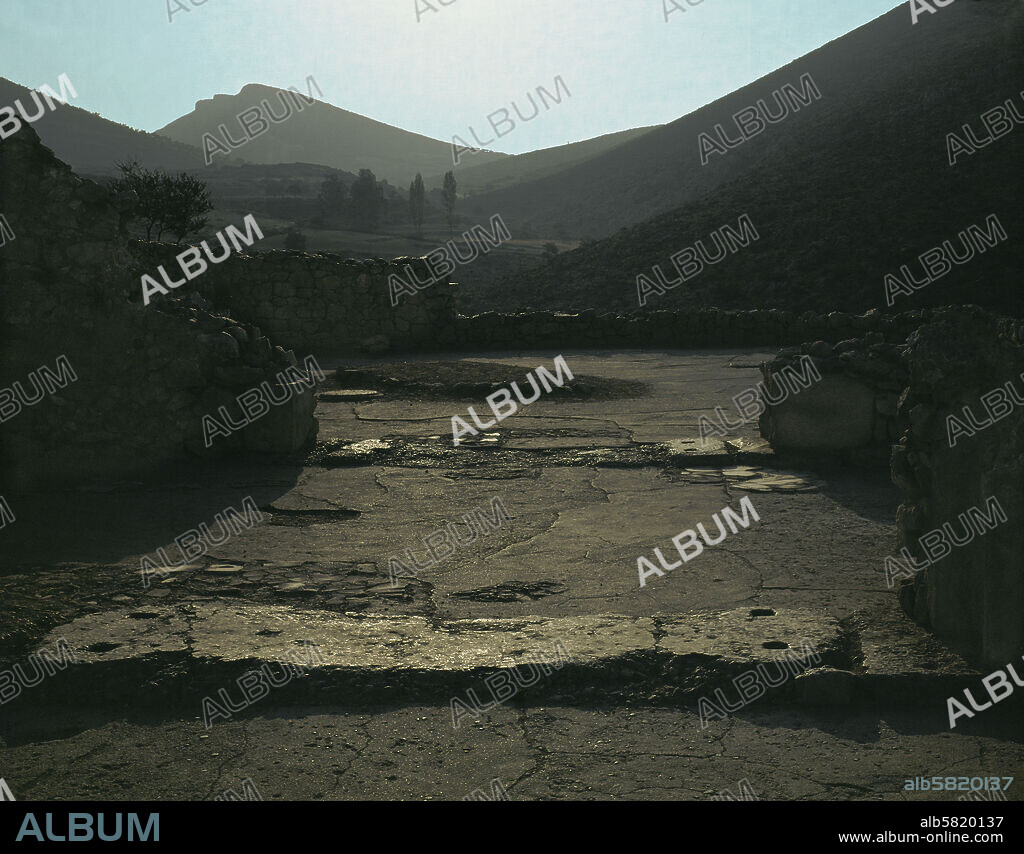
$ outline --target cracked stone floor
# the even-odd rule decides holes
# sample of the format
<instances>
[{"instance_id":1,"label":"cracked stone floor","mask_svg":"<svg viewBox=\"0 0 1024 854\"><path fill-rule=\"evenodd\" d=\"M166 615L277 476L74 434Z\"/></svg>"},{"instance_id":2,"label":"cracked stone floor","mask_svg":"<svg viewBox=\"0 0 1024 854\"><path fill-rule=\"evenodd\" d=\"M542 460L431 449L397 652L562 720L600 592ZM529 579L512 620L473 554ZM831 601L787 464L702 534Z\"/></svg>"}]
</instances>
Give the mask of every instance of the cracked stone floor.
<instances>
[{"instance_id":1,"label":"cracked stone floor","mask_svg":"<svg viewBox=\"0 0 1024 854\"><path fill-rule=\"evenodd\" d=\"M679 710L634 708L502 707L454 731L448 707L416 706L359 715L322 707L271 707L254 720L220 722L207 731L199 721L82 720L73 734L10 745L0 756L7 781L18 799L206 800L251 779L264 799L316 800L327 799L461 799L477 788L489 793L491 780L500 779L511 799L621 799L704 800L746 779L762 800L956 800L947 793L904 791L905 780L919 776L1009 777L1020 771L1020 752L1009 723L992 720L972 734L950 733L943 718L925 719L918 713L813 715L803 711L752 710L701 729L697 715ZM1012 784L1007 799L1018 800Z\"/></svg>"},{"instance_id":2,"label":"cracked stone floor","mask_svg":"<svg viewBox=\"0 0 1024 854\"><path fill-rule=\"evenodd\" d=\"M179 467L158 483L93 484L72 492L18 495L19 521L5 530L0 557L0 665L8 668L78 617L207 602L233 602L352 615L422 616L434 620L676 614L749 608L815 611L848 627L856 647L858 627L870 626L898 641L913 631L883 577L883 558L894 550L897 494L883 465L828 469L773 457L751 423L700 449L696 443L698 418L724 406L733 418L731 397L756 385L766 352L714 351L657 353L565 352L573 374L645 384L644 392L628 397L546 396L487 431L486 441L451 447L451 417L486 409L482 395L423 396L338 385L318 401L319 445L306 459L249 460ZM26 798L108 797L205 798L250 777L266 798L459 798L499 777L513 798L703 798L747 778L762 798L924 798L902 791L902 778L945 773L1011 776L1024 769L1018 724L979 717L950 733L944 707L863 709L837 720L796 708L751 709L702 731L692 709L528 707L498 710L453 735L448 707L390 708L371 714L262 701L258 718L218 723L208 732L185 711L155 720L118 718L115 708L73 727L33 703L31 688L0 711L0 774ZM147 588L140 582L140 559L162 547L177 561L174 537L240 502L251 495L265 519ZM711 518L748 495L761 520L670 573L638 586L637 557L673 552L672 537ZM512 520L431 562L423 538L479 508L489 513L498 498ZM423 362L462 359L488 366L550 367L555 354L424 357ZM410 551L423 569L391 586L387 562ZM320 361L325 368L355 368L370 363ZM26 712L3 721L19 703Z\"/></svg>"}]
</instances>

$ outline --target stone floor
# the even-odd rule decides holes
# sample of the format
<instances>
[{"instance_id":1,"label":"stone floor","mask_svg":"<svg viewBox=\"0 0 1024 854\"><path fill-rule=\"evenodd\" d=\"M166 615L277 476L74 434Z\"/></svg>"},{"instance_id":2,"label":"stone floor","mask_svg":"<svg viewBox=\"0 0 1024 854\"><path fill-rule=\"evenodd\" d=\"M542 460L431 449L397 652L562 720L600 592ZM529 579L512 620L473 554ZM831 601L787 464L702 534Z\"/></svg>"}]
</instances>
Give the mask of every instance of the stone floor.
<instances>
[{"instance_id":1,"label":"stone floor","mask_svg":"<svg viewBox=\"0 0 1024 854\"><path fill-rule=\"evenodd\" d=\"M922 776L1008 777L1021 772L1020 742L994 724L975 734L950 733L944 720L923 720L919 713L818 715L798 710L753 711L701 729L696 715L682 710L545 706L522 709L501 707L479 722L453 730L448 707L412 706L366 714L321 707L275 707L252 720L221 722L206 731L200 721L84 720L74 732L9 746L0 756L7 782L18 799L207 800L229 788L242 794L242 780L251 780L264 800L396 799L459 800L479 788L490 797L492 780L500 779L510 799L604 799L705 800L746 780L761 800L957 800L946 793L905 791L906 780ZM1007 793L1008 800L1019 800L1017 779Z\"/></svg>"},{"instance_id":2,"label":"stone floor","mask_svg":"<svg viewBox=\"0 0 1024 854\"><path fill-rule=\"evenodd\" d=\"M205 797L248 776L267 797L459 797L500 777L512 797L701 798L747 778L762 798L903 798L902 778L945 773L1011 775L1022 766L1020 715L987 712L949 731L942 690L977 686L980 675L906 620L885 583L882 558L894 551L897 496L883 464L847 468L776 457L748 423L722 441L697 442L699 418L722 406L735 418L730 398L759 382L757 366L770 352L564 353L573 374L646 386L636 396L578 396L556 391L490 429L484 440L452 448L451 417L487 408L482 396L397 393L335 384L320 397L320 444L308 457L176 467L157 483L93 484L71 493L18 495L19 517L0 543L0 667L7 668L41 646L67 638L80 662L0 707L0 777L29 797ZM827 663L869 687L848 718L837 715L829 688L783 692L701 730L695 708L702 689L755 663L764 649L723 616L736 613L807 619L808 636L827 637ZM533 689L452 737L450 707L432 682L521 664L510 646L494 652L442 634L464 633L466 620L480 620L511 638L527 624L544 637L577 638L578 670L549 697ZM207 733L198 721L202 688L239 675L226 664L255 664L281 656L280 644L267 643L289 625L324 654L303 695L263 699L243 719L217 722ZM264 519L144 587L139 560L161 548L176 562L175 537L241 502L251 495ZM761 519L673 571L638 584L637 557L674 553L672 538L732 506L748 496ZM496 498L509 514L449 555L431 560L424 539L478 509L490 516ZM665 655L671 636L707 622L710 614L723 628L703 648ZM555 353L438 357L528 370L552 364ZM650 642L622 646L606 626L651 619ZM421 568L391 584L388 560L408 550ZM84 719L74 724L51 706L68 702ZM387 661L357 651L377 649L377 632ZM126 753L115 746L124 738L138 747Z\"/></svg>"}]
</instances>

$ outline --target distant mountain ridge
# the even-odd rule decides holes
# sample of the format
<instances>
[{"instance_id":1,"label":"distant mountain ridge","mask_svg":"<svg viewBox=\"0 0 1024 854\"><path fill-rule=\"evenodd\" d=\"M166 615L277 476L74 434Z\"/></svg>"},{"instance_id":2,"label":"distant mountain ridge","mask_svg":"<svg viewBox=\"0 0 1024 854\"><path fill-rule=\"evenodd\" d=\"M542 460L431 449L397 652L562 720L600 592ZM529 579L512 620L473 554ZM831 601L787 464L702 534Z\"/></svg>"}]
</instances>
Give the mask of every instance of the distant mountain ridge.
<instances>
[{"instance_id":1,"label":"distant mountain ridge","mask_svg":"<svg viewBox=\"0 0 1024 854\"><path fill-rule=\"evenodd\" d=\"M138 160L143 166L173 172L187 171L218 185L225 181L236 184L241 177L260 173L237 169L247 164L258 166L298 165L300 173L309 174L302 164L353 173L365 167L404 191L417 171L425 175L428 188L439 188L445 172L453 168L459 177L461 195L544 176L590 158L647 132L650 128L638 128L516 156L491 152L463 153L459 167L453 166L452 144L411 133L311 99L308 92L285 94L292 103L291 116L250 141L237 119L239 114L266 101L278 117L286 114L280 93L289 91L251 83L235 95L217 95L197 102L193 111L154 133L138 130L76 107L73 99L33 124L43 142L80 174L100 177L117 175L116 162ZM219 139L224 124L234 142L246 142L228 154L218 152L208 159L203 147L205 133ZM31 106L31 89L0 77L0 104L11 105L18 99ZM335 146L331 140L340 137L350 140L346 146Z\"/></svg>"},{"instance_id":2,"label":"distant mountain ridge","mask_svg":"<svg viewBox=\"0 0 1024 854\"><path fill-rule=\"evenodd\" d=\"M407 187L417 173L432 174L453 169L453 150L451 144L398 128L334 106L318 99L310 103L309 87L289 116L236 150L237 155L251 163L264 164L304 162L355 172L362 168L370 168L379 179L385 179L397 186ZM202 148L205 134L217 135L222 124L236 140L245 138L245 130L237 117L254 108L264 111L263 102L279 117L285 116L288 103L279 94L283 90L260 84L248 84L235 95L219 95L197 102L193 111L158 130L157 135ZM509 156L491 152L475 155L479 163L489 163ZM215 162L224 158L218 153Z\"/></svg>"}]
</instances>

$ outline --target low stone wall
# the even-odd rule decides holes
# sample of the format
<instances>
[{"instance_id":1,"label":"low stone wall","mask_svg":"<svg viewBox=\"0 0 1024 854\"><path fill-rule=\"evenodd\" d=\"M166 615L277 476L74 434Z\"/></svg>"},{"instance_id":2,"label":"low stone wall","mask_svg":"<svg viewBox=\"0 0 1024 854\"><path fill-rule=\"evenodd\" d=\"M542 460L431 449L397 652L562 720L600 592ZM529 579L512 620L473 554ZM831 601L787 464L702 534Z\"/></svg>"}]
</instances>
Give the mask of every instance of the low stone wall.
<instances>
[{"instance_id":1,"label":"low stone wall","mask_svg":"<svg viewBox=\"0 0 1024 854\"><path fill-rule=\"evenodd\" d=\"M408 278L410 268L423 283L432 278L423 258L359 261L332 255L286 251L258 252L255 248L233 255L173 293L198 292L235 318L255 324L279 342L300 352L333 355L480 350L577 349L616 347L671 348L792 345L814 340L842 341L876 332L887 342L903 341L932 315L928 310L886 316L875 310L862 316L836 312L826 315L769 310L733 311L710 309L620 315L589 310L574 314L545 311L464 316L455 313L455 284L445 281L424 287L414 295L401 295L397 307L391 306L389 281L392 274ZM132 272L154 274L161 263L172 277L178 269L175 257L184 247L138 242L133 250L141 265Z\"/></svg>"},{"instance_id":2,"label":"low stone wall","mask_svg":"<svg viewBox=\"0 0 1024 854\"><path fill-rule=\"evenodd\" d=\"M41 144L31 126L0 143L0 195L4 213L16 236L0 249L0 466L3 489L33 489L47 482L142 475L193 450L205 453L202 418L222 405L237 413L236 395L264 379L271 382L295 360L292 354L272 345L255 326L217 317L197 305L178 304L144 309L137 303L138 283L127 271L121 203L103 188L78 177ZM236 448L279 451L302 433L302 443L314 436L313 393L304 387L261 423L215 442L213 454ZM46 389L44 368L59 378ZM62 362L72 373L58 371Z\"/></svg>"},{"instance_id":3,"label":"low stone wall","mask_svg":"<svg viewBox=\"0 0 1024 854\"><path fill-rule=\"evenodd\" d=\"M1024 408L1012 399L1024 400L1024 323L972 309L964 309L922 329L911 338L909 352L910 386L900 405L910 427L892 455L893 478L905 494L898 515L899 547L905 547L921 566L900 588L900 601L911 616L969 656L987 665L1001 667L1024 653ZM976 523L974 539L960 546L952 542L952 534L963 543L973 507L991 516L987 504L994 496L1007 520L981 534Z\"/></svg>"},{"instance_id":4,"label":"low stone wall","mask_svg":"<svg viewBox=\"0 0 1024 854\"><path fill-rule=\"evenodd\" d=\"M392 307L390 280L393 275L410 281L410 271L419 283L432 282L433 276L422 258L400 258L392 260L356 260L325 253L310 254L298 251L258 252L258 241L248 252L232 255L173 292L177 295L198 292L234 317L257 325L277 342L303 353L327 354L400 352L438 349L438 333L450 327L455 317L454 286L445 280L422 288L414 294L399 294L397 306ZM157 267L161 264L175 281L183 278L175 256L187 248L139 241L132 249L140 264L135 273L149 272L158 281ZM214 252L223 251L216 240L209 244Z\"/></svg>"},{"instance_id":5,"label":"low stone wall","mask_svg":"<svg viewBox=\"0 0 1024 854\"><path fill-rule=\"evenodd\" d=\"M761 435L777 448L816 451L828 451L878 448L888 455L888 447L898 440L906 428L906 421L898 414L898 400L910 380L903 358L904 345L886 342L882 333L873 331L863 338L844 340L834 345L821 341L782 350L776 359L762 366L767 397L779 403L767 404L760 420ZM795 388L791 378L798 375L814 383L805 388ZM808 359L815 376L806 376L812 371L802 365Z\"/></svg>"},{"instance_id":6,"label":"low stone wall","mask_svg":"<svg viewBox=\"0 0 1024 854\"><path fill-rule=\"evenodd\" d=\"M539 312L512 314L487 313L469 317L459 316L455 322L453 334L441 339L460 349L550 349L626 347L666 347L670 348L784 346L819 340L840 341L878 332L886 342L903 342L911 332L931 317L932 311L915 311L886 316L875 310L861 316L838 312L825 315L768 310L738 311L703 309L692 311L664 311L632 315L600 314L592 310L574 314Z\"/></svg>"}]
</instances>

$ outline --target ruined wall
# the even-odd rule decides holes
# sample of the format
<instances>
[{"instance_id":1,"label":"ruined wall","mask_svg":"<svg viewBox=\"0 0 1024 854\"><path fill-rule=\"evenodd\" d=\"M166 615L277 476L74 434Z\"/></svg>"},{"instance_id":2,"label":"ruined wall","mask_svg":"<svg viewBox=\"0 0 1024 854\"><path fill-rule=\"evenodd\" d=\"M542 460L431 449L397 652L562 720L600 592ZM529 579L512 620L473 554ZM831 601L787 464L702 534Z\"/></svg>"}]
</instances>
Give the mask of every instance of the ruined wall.
<instances>
[{"instance_id":1,"label":"ruined wall","mask_svg":"<svg viewBox=\"0 0 1024 854\"><path fill-rule=\"evenodd\" d=\"M444 281L421 288L415 295L401 295L397 307L391 306L389 280L392 275L407 277L410 266L420 282L432 280L423 258L359 261L332 255L287 251L258 252L258 243L244 254L234 254L173 293L198 292L234 317L256 324L275 340L300 352L330 355L480 350L575 349L614 347L669 347L786 346L814 340L842 341L876 332L889 342L902 341L933 314L926 310L885 316L876 310L863 315L834 312L827 315L770 310L732 311L713 309L649 312L629 316L588 310L574 314L540 311L507 314L491 312L472 316L456 315L455 303L456 284ZM136 242L133 250L142 265L133 272L154 274L162 263L171 278L182 278L175 255L183 251L181 246Z\"/></svg>"},{"instance_id":2,"label":"ruined wall","mask_svg":"<svg viewBox=\"0 0 1024 854\"><path fill-rule=\"evenodd\" d=\"M1024 407L1013 399L1024 401L1024 323L967 308L948 315L912 336L909 350L910 386L900 405L911 426L892 456L893 477L905 495L898 516L899 543L924 567L903 580L899 598L910 615L963 652L991 666L1001 666L1024 653ZM986 510L986 502L994 496L1008 519L963 545L951 544L947 555L939 540L964 539L971 508ZM937 537L926 536L937 529L944 531Z\"/></svg>"},{"instance_id":3,"label":"ruined wall","mask_svg":"<svg viewBox=\"0 0 1024 854\"><path fill-rule=\"evenodd\" d=\"M885 566L886 578L897 583L902 606L916 620L977 663L999 667L1024 652L1024 444L1024 322L994 316L972 306L929 310L904 345L893 343L878 332L833 345L822 341L786 349L761 368L769 395L785 397L776 406L769 405L761 419L761 433L778 449L834 453L833 459L863 460L863 451L891 451L892 478L904 495L897 517L898 539ZM821 380L789 397L780 394L780 378L804 356L810 356Z\"/></svg>"},{"instance_id":4,"label":"ruined wall","mask_svg":"<svg viewBox=\"0 0 1024 854\"><path fill-rule=\"evenodd\" d=\"M436 349L440 331L450 327L455 317L454 286L442 281L421 289L415 294L400 294L397 306L392 307L389 280L393 274L408 280L410 267L419 283L433 281L424 259L355 260L325 253L309 254L297 251L259 252L258 242L244 254L234 254L173 293L177 295L194 290L211 300L217 308L259 326L270 338L300 352L317 354L398 352ZM141 271L154 275L162 263L172 279L182 279L176 256L184 247L137 242L133 248L143 265ZM218 253L222 250L215 240L209 246Z\"/></svg>"},{"instance_id":5,"label":"ruined wall","mask_svg":"<svg viewBox=\"0 0 1024 854\"><path fill-rule=\"evenodd\" d=\"M888 448L902 436L907 424L898 411L899 397L907 386L909 375L903 356L905 345L887 342L881 332L871 332L862 338L843 340L834 345L821 341L782 350L778 357L761 368L769 401L760 419L760 434L777 448L823 451L875 448L888 459ZM787 372L803 371L801 358L810 357L814 372L814 384L787 395Z\"/></svg>"},{"instance_id":6,"label":"ruined wall","mask_svg":"<svg viewBox=\"0 0 1024 854\"><path fill-rule=\"evenodd\" d=\"M862 316L836 312L826 315L768 310L738 311L702 309L691 311L660 311L636 315L600 314L592 310L574 314L550 312L529 312L517 314L487 313L470 317L459 317L455 323L453 338L458 349L551 349L623 347L665 347L670 348L783 346L818 340L841 341L877 332L888 342L905 341L907 336L931 315L925 310L885 316L875 310Z\"/></svg>"},{"instance_id":7,"label":"ruined wall","mask_svg":"<svg viewBox=\"0 0 1024 854\"><path fill-rule=\"evenodd\" d=\"M271 345L256 328L211 315L198 306L176 305L166 312L138 305L137 283L127 271L120 201L92 182L80 179L40 143L32 127L27 126L0 144L0 208L16 236L0 249L0 468L3 489L31 489L47 481L144 473L191 450L202 450L202 419L259 378L274 378L295 356ZM281 407L292 431L305 424L307 438L315 432L310 390ZM241 433L214 446L215 454L240 445L256 449L280 449L279 436L269 436ZM55 372L61 356L75 373L50 395L39 381L43 365Z\"/></svg>"}]
</instances>

